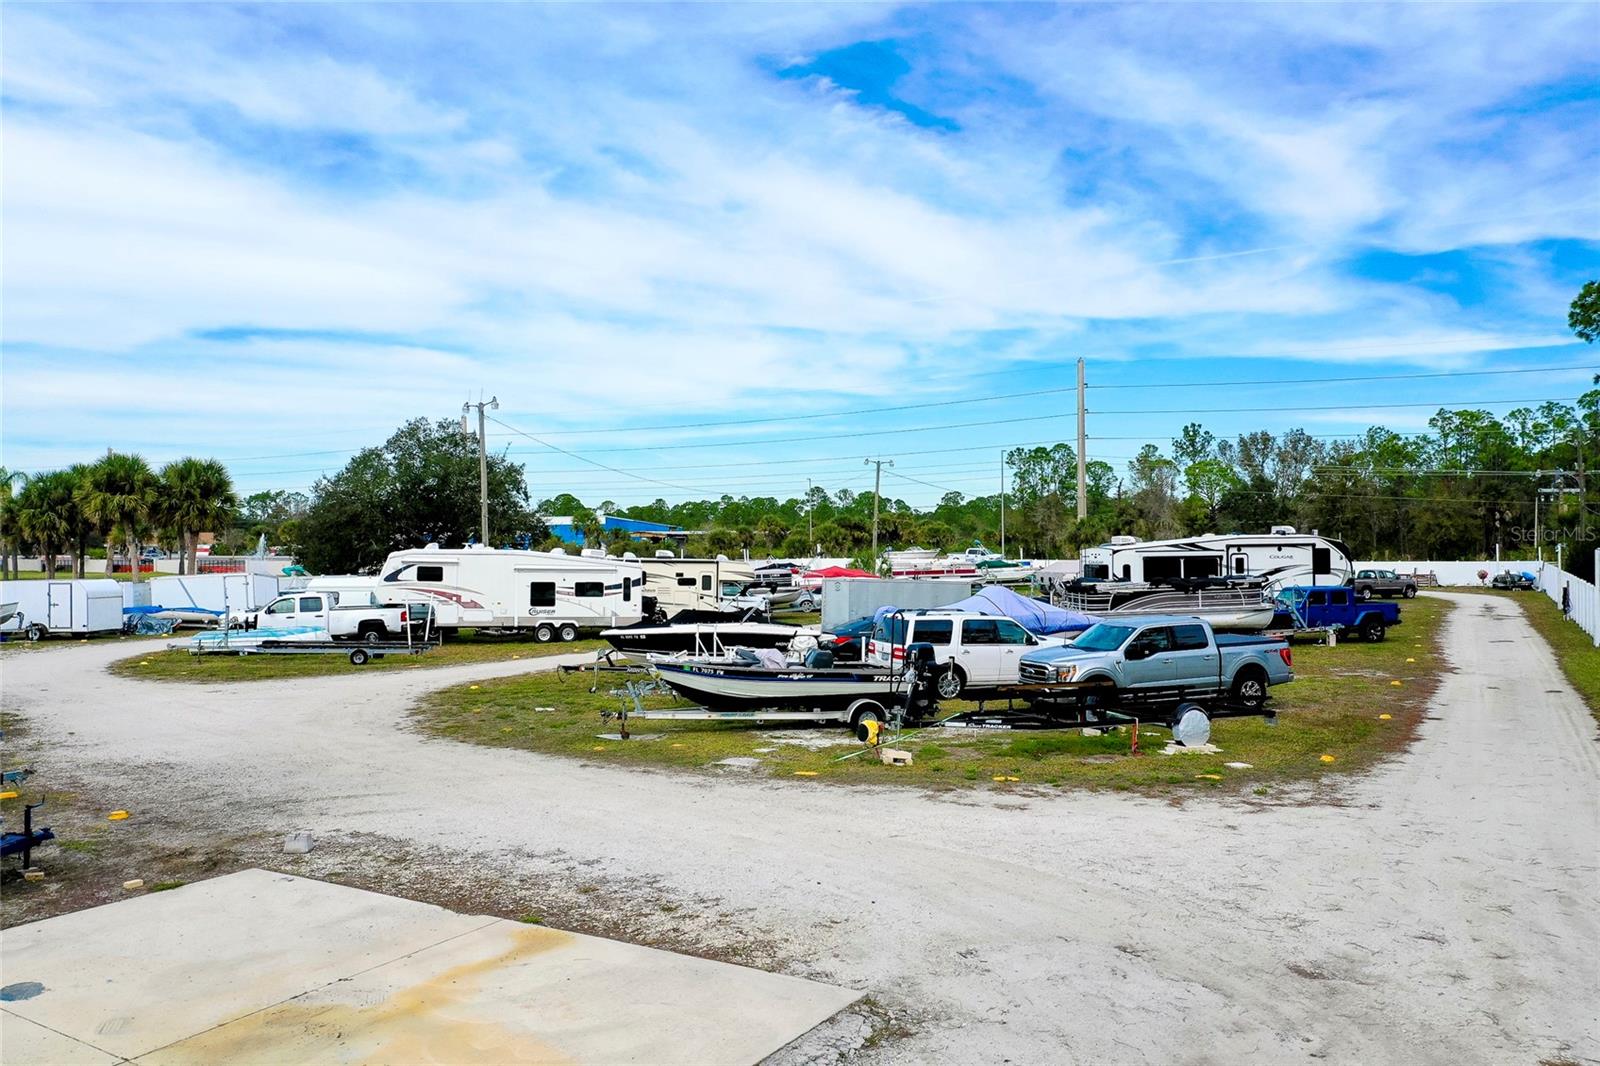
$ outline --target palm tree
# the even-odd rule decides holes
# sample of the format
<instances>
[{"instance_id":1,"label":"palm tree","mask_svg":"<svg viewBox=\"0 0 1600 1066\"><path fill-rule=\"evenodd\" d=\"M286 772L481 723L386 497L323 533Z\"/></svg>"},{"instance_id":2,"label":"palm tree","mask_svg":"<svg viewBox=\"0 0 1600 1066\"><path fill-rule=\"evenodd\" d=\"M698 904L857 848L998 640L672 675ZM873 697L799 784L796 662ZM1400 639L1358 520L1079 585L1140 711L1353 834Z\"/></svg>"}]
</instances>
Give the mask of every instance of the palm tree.
<instances>
[{"instance_id":1,"label":"palm tree","mask_svg":"<svg viewBox=\"0 0 1600 1066\"><path fill-rule=\"evenodd\" d=\"M0 579L6 578L9 569L9 575L14 578L19 576L20 531L18 527L15 500L21 486L25 486L29 480L27 474L0 467Z\"/></svg>"},{"instance_id":2,"label":"palm tree","mask_svg":"<svg viewBox=\"0 0 1600 1066\"><path fill-rule=\"evenodd\" d=\"M72 534L71 513L75 508L76 480L69 471L55 471L32 478L15 498L18 530L38 547L47 575L54 576L59 553L70 545Z\"/></svg>"},{"instance_id":3,"label":"palm tree","mask_svg":"<svg viewBox=\"0 0 1600 1066\"><path fill-rule=\"evenodd\" d=\"M112 539L120 535L127 550L132 580L140 580L139 560L140 538L148 526L156 501L157 479L144 459L136 455L111 452L90 467L79 497L84 513L107 538L107 574L112 573Z\"/></svg>"},{"instance_id":4,"label":"palm tree","mask_svg":"<svg viewBox=\"0 0 1600 1066\"><path fill-rule=\"evenodd\" d=\"M179 573L194 572L197 568L198 533L221 529L232 520L238 501L227 468L218 460L187 457L168 464L161 470L162 492L165 502L164 517L177 534L180 556Z\"/></svg>"},{"instance_id":5,"label":"palm tree","mask_svg":"<svg viewBox=\"0 0 1600 1066\"><path fill-rule=\"evenodd\" d=\"M66 472L73 480L75 488L69 509L66 514L74 560L74 577L82 579L85 575L88 541L94 530L94 524L85 512L81 502L81 490L88 480L90 468L89 464L77 463L68 467Z\"/></svg>"}]
</instances>

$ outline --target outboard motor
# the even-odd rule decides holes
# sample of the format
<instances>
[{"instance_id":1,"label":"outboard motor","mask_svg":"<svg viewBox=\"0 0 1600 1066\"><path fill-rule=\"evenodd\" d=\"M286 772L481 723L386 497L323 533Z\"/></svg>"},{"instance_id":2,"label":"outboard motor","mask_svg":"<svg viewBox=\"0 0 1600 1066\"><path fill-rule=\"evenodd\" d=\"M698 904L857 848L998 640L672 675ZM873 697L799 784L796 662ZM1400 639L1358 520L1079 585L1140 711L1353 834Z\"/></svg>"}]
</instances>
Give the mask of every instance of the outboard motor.
<instances>
[{"instance_id":1,"label":"outboard motor","mask_svg":"<svg viewBox=\"0 0 1600 1066\"><path fill-rule=\"evenodd\" d=\"M939 669L933 644L925 642L915 642L906 647L905 661L909 682L907 689L907 703L904 716L909 721L920 721L931 709L933 702L932 695L934 678Z\"/></svg>"}]
</instances>

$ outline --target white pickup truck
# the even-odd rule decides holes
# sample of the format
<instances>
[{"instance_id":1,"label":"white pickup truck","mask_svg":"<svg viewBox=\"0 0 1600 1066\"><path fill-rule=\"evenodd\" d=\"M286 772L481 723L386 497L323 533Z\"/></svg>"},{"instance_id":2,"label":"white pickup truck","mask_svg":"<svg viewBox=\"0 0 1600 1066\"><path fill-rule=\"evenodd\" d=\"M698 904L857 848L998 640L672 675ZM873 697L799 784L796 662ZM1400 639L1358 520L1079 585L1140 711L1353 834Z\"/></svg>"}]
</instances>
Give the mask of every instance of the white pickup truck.
<instances>
[{"instance_id":1,"label":"white pickup truck","mask_svg":"<svg viewBox=\"0 0 1600 1066\"><path fill-rule=\"evenodd\" d=\"M410 622L407 607L381 605L371 593L364 596L343 596L335 592L300 591L282 595L257 611L230 614L229 629L269 633L287 640L311 641L350 640L371 643L405 640Z\"/></svg>"}]
</instances>

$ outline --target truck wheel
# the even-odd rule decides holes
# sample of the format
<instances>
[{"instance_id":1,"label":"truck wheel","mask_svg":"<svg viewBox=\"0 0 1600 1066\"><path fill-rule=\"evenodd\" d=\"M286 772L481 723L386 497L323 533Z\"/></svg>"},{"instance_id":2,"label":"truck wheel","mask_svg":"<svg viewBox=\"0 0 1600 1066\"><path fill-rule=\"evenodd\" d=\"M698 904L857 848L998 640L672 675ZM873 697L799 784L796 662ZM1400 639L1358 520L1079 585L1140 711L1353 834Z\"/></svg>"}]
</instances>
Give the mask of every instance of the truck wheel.
<instances>
[{"instance_id":1,"label":"truck wheel","mask_svg":"<svg viewBox=\"0 0 1600 1066\"><path fill-rule=\"evenodd\" d=\"M366 664L370 657L370 653L364 648L358 647L351 650L348 656L350 663L355 666L361 666Z\"/></svg>"},{"instance_id":2,"label":"truck wheel","mask_svg":"<svg viewBox=\"0 0 1600 1066\"><path fill-rule=\"evenodd\" d=\"M1370 598L1371 593L1368 589L1357 587L1355 594L1355 599L1359 602L1364 602Z\"/></svg>"},{"instance_id":3,"label":"truck wheel","mask_svg":"<svg viewBox=\"0 0 1600 1066\"><path fill-rule=\"evenodd\" d=\"M1385 639L1386 631L1386 625L1379 619L1373 618L1365 621L1361 624L1360 633L1363 640L1369 642L1380 642Z\"/></svg>"},{"instance_id":4,"label":"truck wheel","mask_svg":"<svg viewBox=\"0 0 1600 1066\"><path fill-rule=\"evenodd\" d=\"M555 633L554 629L550 625L543 624L535 628L534 637L537 643L549 643L554 639Z\"/></svg>"},{"instance_id":5,"label":"truck wheel","mask_svg":"<svg viewBox=\"0 0 1600 1066\"><path fill-rule=\"evenodd\" d=\"M1236 676L1231 689L1231 694L1234 701L1251 710L1259 709L1265 702L1267 695L1267 680L1259 669L1247 668Z\"/></svg>"},{"instance_id":6,"label":"truck wheel","mask_svg":"<svg viewBox=\"0 0 1600 1066\"><path fill-rule=\"evenodd\" d=\"M1417 594L1417 588L1414 586L1408 586L1404 589L1403 594L1404 598L1409 599L1415 598Z\"/></svg>"},{"instance_id":7,"label":"truck wheel","mask_svg":"<svg viewBox=\"0 0 1600 1066\"><path fill-rule=\"evenodd\" d=\"M38 643L47 633L47 628L43 625L38 623L34 623L27 626L25 633L26 638L29 642Z\"/></svg>"},{"instance_id":8,"label":"truck wheel","mask_svg":"<svg viewBox=\"0 0 1600 1066\"><path fill-rule=\"evenodd\" d=\"M380 628L373 626L364 626L360 632L360 639L366 643L371 644L375 644L381 642L384 636L383 632Z\"/></svg>"},{"instance_id":9,"label":"truck wheel","mask_svg":"<svg viewBox=\"0 0 1600 1066\"><path fill-rule=\"evenodd\" d=\"M569 623L561 626L559 631L560 639L564 642L571 642L576 640L578 636L578 631L576 626Z\"/></svg>"},{"instance_id":10,"label":"truck wheel","mask_svg":"<svg viewBox=\"0 0 1600 1066\"><path fill-rule=\"evenodd\" d=\"M959 697L966 687L966 678L960 667L952 663L936 677L934 684L935 691L940 698L946 700L953 700Z\"/></svg>"}]
</instances>

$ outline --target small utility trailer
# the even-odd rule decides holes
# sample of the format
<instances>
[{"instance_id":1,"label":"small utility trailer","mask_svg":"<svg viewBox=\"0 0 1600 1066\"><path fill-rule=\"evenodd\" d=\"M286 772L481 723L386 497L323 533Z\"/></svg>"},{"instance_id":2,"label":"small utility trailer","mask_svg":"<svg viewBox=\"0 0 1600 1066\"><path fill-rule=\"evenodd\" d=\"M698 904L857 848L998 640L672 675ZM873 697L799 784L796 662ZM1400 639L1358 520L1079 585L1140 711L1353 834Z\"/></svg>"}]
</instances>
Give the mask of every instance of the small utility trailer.
<instances>
[{"instance_id":1,"label":"small utility trailer","mask_svg":"<svg viewBox=\"0 0 1600 1066\"><path fill-rule=\"evenodd\" d=\"M391 655L419 655L435 647L434 643L423 641L359 642L324 640L298 640L223 633L217 634L201 634L186 642L190 654L277 655L337 655L346 657L352 665L361 666L373 659ZM220 639L229 636L233 639Z\"/></svg>"}]
</instances>

